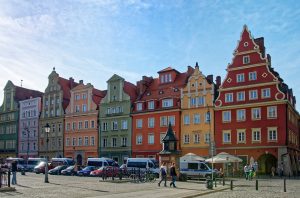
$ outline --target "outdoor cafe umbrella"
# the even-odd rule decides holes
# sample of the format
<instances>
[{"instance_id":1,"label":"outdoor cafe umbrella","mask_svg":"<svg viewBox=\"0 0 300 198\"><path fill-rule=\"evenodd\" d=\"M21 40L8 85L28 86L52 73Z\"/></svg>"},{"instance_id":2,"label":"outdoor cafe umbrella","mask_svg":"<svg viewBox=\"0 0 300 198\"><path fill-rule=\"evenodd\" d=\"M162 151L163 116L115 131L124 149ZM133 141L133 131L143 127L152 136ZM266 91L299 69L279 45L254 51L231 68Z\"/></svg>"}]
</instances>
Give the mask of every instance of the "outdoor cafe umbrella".
<instances>
[{"instance_id":1,"label":"outdoor cafe umbrella","mask_svg":"<svg viewBox=\"0 0 300 198\"><path fill-rule=\"evenodd\" d=\"M242 159L239 158L235 156L229 154L225 152L222 152L220 153L215 156L211 158L206 159L205 161L211 163L222 163L237 162L242 162Z\"/></svg>"},{"instance_id":2,"label":"outdoor cafe umbrella","mask_svg":"<svg viewBox=\"0 0 300 198\"><path fill-rule=\"evenodd\" d=\"M197 155L193 153L189 153L185 155L181 157L180 156L180 161L202 161L206 160L204 158Z\"/></svg>"}]
</instances>

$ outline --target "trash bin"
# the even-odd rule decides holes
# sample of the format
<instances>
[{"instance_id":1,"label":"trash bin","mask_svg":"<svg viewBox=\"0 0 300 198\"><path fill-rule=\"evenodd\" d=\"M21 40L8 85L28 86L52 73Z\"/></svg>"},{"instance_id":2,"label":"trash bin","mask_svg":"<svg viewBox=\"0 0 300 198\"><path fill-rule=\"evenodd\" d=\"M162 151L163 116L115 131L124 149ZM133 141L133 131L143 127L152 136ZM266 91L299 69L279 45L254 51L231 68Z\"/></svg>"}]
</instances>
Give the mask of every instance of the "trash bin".
<instances>
[{"instance_id":1,"label":"trash bin","mask_svg":"<svg viewBox=\"0 0 300 198\"><path fill-rule=\"evenodd\" d=\"M207 189L213 189L213 180L211 179L207 179L206 181L206 185Z\"/></svg>"}]
</instances>

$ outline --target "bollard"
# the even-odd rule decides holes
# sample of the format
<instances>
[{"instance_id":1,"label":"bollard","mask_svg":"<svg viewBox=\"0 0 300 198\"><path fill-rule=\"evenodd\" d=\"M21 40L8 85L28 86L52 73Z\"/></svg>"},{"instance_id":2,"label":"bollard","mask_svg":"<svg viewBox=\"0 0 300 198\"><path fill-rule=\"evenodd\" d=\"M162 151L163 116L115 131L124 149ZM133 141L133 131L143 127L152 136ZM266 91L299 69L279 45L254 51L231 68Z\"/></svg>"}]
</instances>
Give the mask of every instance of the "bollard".
<instances>
[{"instance_id":1,"label":"bollard","mask_svg":"<svg viewBox=\"0 0 300 198\"><path fill-rule=\"evenodd\" d=\"M286 192L286 179L284 177L284 192Z\"/></svg>"},{"instance_id":2,"label":"bollard","mask_svg":"<svg viewBox=\"0 0 300 198\"><path fill-rule=\"evenodd\" d=\"M10 187L10 177L11 173L9 169L8 174L8 187Z\"/></svg>"},{"instance_id":3,"label":"bollard","mask_svg":"<svg viewBox=\"0 0 300 198\"><path fill-rule=\"evenodd\" d=\"M223 176L223 187L225 184L225 178Z\"/></svg>"},{"instance_id":4,"label":"bollard","mask_svg":"<svg viewBox=\"0 0 300 198\"><path fill-rule=\"evenodd\" d=\"M217 180L215 178L215 187L217 187Z\"/></svg>"},{"instance_id":5,"label":"bollard","mask_svg":"<svg viewBox=\"0 0 300 198\"><path fill-rule=\"evenodd\" d=\"M258 180L256 180L256 190L258 190Z\"/></svg>"},{"instance_id":6,"label":"bollard","mask_svg":"<svg viewBox=\"0 0 300 198\"><path fill-rule=\"evenodd\" d=\"M233 190L233 181L231 179L230 185L230 189Z\"/></svg>"}]
</instances>

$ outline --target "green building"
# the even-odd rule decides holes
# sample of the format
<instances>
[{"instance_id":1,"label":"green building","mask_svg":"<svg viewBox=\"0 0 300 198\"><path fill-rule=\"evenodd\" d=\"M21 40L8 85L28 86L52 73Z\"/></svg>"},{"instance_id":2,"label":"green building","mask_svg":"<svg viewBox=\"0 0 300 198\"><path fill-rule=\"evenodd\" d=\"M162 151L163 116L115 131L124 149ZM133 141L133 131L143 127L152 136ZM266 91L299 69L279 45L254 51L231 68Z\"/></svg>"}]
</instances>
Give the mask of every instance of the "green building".
<instances>
[{"instance_id":1,"label":"green building","mask_svg":"<svg viewBox=\"0 0 300 198\"><path fill-rule=\"evenodd\" d=\"M99 135L99 153L100 157L108 157L113 159L120 164L124 163L124 160L131 156L131 143L132 125L131 110L133 102L136 98L137 94L137 89L135 85L126 81L121 77L115 74L107 82L107 94L102 100L100 104L100 111L99 116L100 120Z\"/></svg>"},{"instance_id":2,"label":"green building","mask_svg":"<svg viewBox=\"0 0 300 198\"><path fill-rule=\"evenodd\" d=\"M18 157L18 144L19 122L19 101L23 100L37 97L41 97L43 93L38 91L27 89L22 87L16 86L10 81L8 81L4 89L4 100L2 105L0 108L0 158L14 157Z\"/></svg>"}]
</instances>

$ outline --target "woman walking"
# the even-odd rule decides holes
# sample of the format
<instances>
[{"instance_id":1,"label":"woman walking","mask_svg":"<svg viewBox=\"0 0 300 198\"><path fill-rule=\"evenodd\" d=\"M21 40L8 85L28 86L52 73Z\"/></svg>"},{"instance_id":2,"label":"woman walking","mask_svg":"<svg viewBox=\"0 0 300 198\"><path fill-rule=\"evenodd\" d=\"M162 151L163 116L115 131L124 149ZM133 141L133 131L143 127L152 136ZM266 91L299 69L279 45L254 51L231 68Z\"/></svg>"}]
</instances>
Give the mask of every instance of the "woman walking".
<instances>
[{"instance_id":1,"label":"woman walking","mask_svg":"<svg viewBox=\"0 0 300 198\"><path fill-rule=\"evenodd\" d=\"M164 181L164 186L166 187L167 186L166 181L167 183L167 169L164 162L163 162L160 168L161 180L159 181L158 186L160 186L161 182Z\"/></svg>"},{"instance_id":2,"label":"woman walking","mask_svg":"<svg viewBox=\"0 0 300 198\"><path fill-rule=\"evenodd\" d=\"M175 182L176 182L177 173L176 172L175 163L173 162L171 167L170 170L170 175L172 180L170 184L170 188L173 184L174 189L175 188L176 188Z\"/></svg>"}]
</instances>

